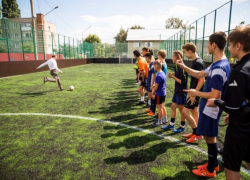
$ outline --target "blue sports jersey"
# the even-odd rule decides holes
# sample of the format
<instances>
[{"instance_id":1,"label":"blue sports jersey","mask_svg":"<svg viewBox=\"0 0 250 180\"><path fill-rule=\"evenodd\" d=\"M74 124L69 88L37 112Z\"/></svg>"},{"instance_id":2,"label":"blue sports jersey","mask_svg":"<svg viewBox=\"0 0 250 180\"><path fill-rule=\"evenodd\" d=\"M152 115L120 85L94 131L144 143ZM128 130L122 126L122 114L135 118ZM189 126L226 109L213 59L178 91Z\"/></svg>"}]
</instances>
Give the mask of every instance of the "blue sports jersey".
<instances>
[{"instance_id":1,"label":"blue sports jersey","mask_svg":"<svg viewBox=\"0 0 250 180\"><path fill-rule=\"evenodd\" d=\"M155 63L152 62L149 66L148 75L147 84L150 88L151 84L151 82L153 74L155 74L155 71L153 65Z\"/></svg>"},{"instance_id":2,"label":"blue sports jersey","mask_svg":"<svg viewBox=\"0 0 250 180\"><path fill-rule=\"evenodd\" d=\"M155 83L159 84L158 88L156 92L156 95L161 96L166 96L166 76L164 72L162 70L161 72L157 74L155 81Z\"/></svg>"},{"instance_id":3,"label":"blue sports jersey","mask_svg":"<svg viewBox=\"0 0 250 180\"><path fill-rule=\"evenodd\" d=\"M223 59L221 60L213 63L204 71L207 73L207 77L204 89L203 91L206 92L211 92L213 88L214 89L221 91L221 98L223 101L225 96L227 85L228 87L229 78L231 71L230 65L228 61L228 59ZM200 113L197 130L197 134L210 137L216 137L218 134L218 126L220 117L223 111L219 109L219 107L206 107L207 99L201 98L200 105Z\"/></svg>"}]
</instances>

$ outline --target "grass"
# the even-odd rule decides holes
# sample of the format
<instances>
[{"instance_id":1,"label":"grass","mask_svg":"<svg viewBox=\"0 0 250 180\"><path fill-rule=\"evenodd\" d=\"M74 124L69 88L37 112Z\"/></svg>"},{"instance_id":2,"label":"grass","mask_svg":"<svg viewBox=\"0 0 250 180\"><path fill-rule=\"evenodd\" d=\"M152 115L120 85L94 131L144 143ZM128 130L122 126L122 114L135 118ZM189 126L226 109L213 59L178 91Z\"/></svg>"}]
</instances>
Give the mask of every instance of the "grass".
<instances>
[{"instance_id":1,"label":"grass","mask_svg":"<svg viewBox=\"0 0 250 180\"><path fill-rule=\"evenodd\" d=\"M121 126L98 122L79 119L39 116L0 116L0 179L122 179L202 179L192 175L191 171L196 165L206 162L207 156L189 148L151 134L147 134L136 130ZM64 73L60 75L65 91L61 92L55 83L49 83L43 84L43 77L49 75L48 71L8 78L0 79L0 113L40 113L74 115L108 120L142 128L182 140L182 134L174 134L170 131L162 131L159 127L155 128L151 126L151 117L146 117L143 108L135 105L139 100L139 95L136 91L137 87L134 82L134 72L132 65L96 64L63 69ZM166 105L169 115L174 84L173 80L168 79ZM218 139L220 146L223 142L226 127L221 127ZM217 179L225 179L224 171L217 174ZM203 140L196 144L201 148L207 149ZM76 86L74 91L66 90L71 85ZM242 174L243 179L249 179L248 175ZM181 122L178 113L177 126ZM187 132L192 131L188 125Z\"/></svg>"}]
</instances>

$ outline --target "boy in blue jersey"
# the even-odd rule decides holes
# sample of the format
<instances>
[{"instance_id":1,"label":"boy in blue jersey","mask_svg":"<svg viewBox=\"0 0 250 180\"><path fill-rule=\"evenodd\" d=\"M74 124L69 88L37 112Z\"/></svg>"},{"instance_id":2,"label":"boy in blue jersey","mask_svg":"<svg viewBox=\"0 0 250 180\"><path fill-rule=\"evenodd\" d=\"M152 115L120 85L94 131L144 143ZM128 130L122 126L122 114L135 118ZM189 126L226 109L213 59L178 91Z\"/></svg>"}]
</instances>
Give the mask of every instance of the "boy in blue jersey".
<instances>
[{"instance_id":1,"label":"boy in blue jersey","mask_svg":"<svg viewBox=\"0 0 250 180\"><path fill-rule=\"evenodd\" d=\"M197 71L187 67L183 62L181 56L177 62L177 65L183 69L193 77L198 78L207 77L205 85L203 92L198 91L194 89L186 90L190 97L201 97L200 106L200 114L196 133L203 136L206 141L208 149L208 163L198 166L196 170L191 171L197 176L210 177L216 177L216 171L220 171L219 170L217 159L218 152L217 145L218 128L219 122L222 112L218 107L210 107L206 106L207 100L211 98L220 99L224 100L226 92L226 88L228 87L229 78L231 70L230 65L226 56L225 55L224 50L226 43L226 34L223 32L216 32L209 37L208 46L207 44L209 54L212 54L214 57L214 62L208 68L203 71Z\"/></svg>"},{"instance_id":2,"label":"boy in blue jersey","mask_svg":"<svg viewBox=\"0 0 250 180\"><path fill-rule=\"evenodd\" d=\"M152 91L152 98L156 100L157 107L158 111L158 121L151 124L154 126L159 126L166 122L167 120L167 113L165 107L166 88L166 76L164 72L162 70L162 65L160 60L156 60L154 63L154 70L157 71L157 75L155 81L155 86L153 90Z\"/></svg>"},{"instance_id":3,"label":"boy in blue jersey","mask_svg":"<svg viewBox=\"0 0 250 180\"><path fill-rule=\"evenodd\" d=\"M153 64L154 64L154 60L152 54L149 52L150 53L146 53L144 57L145 57L146 60L149 65L148 74L147 85L146 89L148 94L148 106L150 109L146 109L145 111L147 112L147 116L151 116L155 115L155 110L151 109L151 107L152 103L154 106L154 100L152 100L151 95L152 91L151 87L152 87L155 81L156 76L156 72L155 72Z\"/></svg>"},{"instance_id":4,"label":"boy in blue jersey","mask_svg":"<svg viewBox=\"0 0 250 180\"><path fill-rule=\"evenodd\" d=\"M185 104L186 102L187 93L182 90L187 89L187 81L188 75L186 72L176 65L175 68L175 72L174 74L170 73L168 73L168 77L171 78L173 78L175 81L175 91L174 95L172 99L171 112L171 121L169 125L167 126L163 126L162 129L167 130L174 130L172 131L176 133L183 132L185 129L185 118L182 112ZM177 50L173 52L172 60L174 64L176 64L176 60L177 62L179 56L182 57L183 57L183 55L182 51ZM175 129L175 121L177 113L177 106L179 110L181 115L181 124L179 128L177 129Z\"/></svg>"}]
</instances>

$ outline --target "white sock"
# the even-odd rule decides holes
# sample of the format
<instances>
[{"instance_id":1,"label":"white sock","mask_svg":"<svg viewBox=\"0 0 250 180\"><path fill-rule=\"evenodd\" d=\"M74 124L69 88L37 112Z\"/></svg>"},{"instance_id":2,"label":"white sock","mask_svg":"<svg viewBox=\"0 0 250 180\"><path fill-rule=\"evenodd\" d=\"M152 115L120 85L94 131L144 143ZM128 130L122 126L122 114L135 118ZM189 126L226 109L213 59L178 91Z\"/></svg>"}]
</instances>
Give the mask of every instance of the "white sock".
<instances>
[{"instance_id":1,"label":"white sock","mask_svg":"<svg viewBox=\"0 0 250 180\"><path fill-rule=\"evenodd\" d=\"M148 100L148 104L151 105L151 100Z\"/></svg>"},{"instance_id":2,"label":"white sock","mask_svg":"<svg viewBox=\"0 0 250 180\"><path fill-rule=\"evenodd\" d=\"M173 126L176 124L171 122L170 121L170 125Z\"/></svg>"},{"instance_id":3,"label":"white sock","mask_svg":"<svg viewBox=\"0 0 250 180\"><path fill-rule=\"evenodd\" d=\"M141 101L144 101L144 96L142 96L141 99Z\"/></svg>"}]
</instances>

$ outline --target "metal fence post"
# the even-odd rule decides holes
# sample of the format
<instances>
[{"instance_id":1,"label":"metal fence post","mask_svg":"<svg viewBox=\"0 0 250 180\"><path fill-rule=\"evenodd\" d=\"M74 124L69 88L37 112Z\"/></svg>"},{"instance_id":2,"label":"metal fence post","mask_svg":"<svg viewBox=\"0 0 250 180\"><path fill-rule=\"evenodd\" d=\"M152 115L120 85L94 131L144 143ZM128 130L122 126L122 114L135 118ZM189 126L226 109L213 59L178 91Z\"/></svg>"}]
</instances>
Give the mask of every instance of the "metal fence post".
<instances>
[{"instance_id":1,"label":"metal fence post","mask_svg":"<svg viewBox=\"0 0 250 180\"><path fill-rule=\"evenodd\" d=\"M203 33L202 46L202 60L204 57L204 53L203 55L204 47L204 40L205 32L205 28L206 16L204 16L204 22L203 29Z\"/></svg>"},{"instance_id":2,"label":"metal fence post","mask_svg":"<svg viewBox=\"0 0 250 180\"><path fill-rule=\"evenodd\" d=\"M191 34L191 30L192 26L190 24L189 35L189 44L190 42Z\"/></svg>"},{"instance_id":3,"label":"metal fence post","mask_svg":"<svg viewBox=\"0 0 250 180\"><path fill-rule=\"evenodd\" d=\"M230 0L230 7L229 18L228 31L228 35L229 35L231 27L231 20L232 8L233 0ZM229 46L227 42L226 55L229 56L229 52L228 47Z\"/></svg>"},{"instance_id":4,"label":"metal fence post","mask_svg":"<svg viewBox=\"0 0 250 180\"><path fill-rule=\"evenodd\" d=\"M197 45L197 26L198 22L196 20L196 26L195 39L195 45Z\"/></svg>"},{"instance_id":5,"label":"metal fence post","mask_svg":"<svg viewBox=\"0 0 250 180\"><path fill-rule=\"evenodd\" d=\"M73 41L73 54L75 60L75 51L74 42L74 38Z\"/></svg>"},{"instance_id":6,"label":"metal fence post","mask_svg":"<svg viewBox=\"0 0 250 180\"><path fill-rule=\"evenodd\" d=\"M23 38L22 33L22 27L20 23L20 31L21 37L22 49L23 57L23 61L25 61L25 57L24 48Z\"/></svg>"},{"instance_id":7,"label":"metal fence post","mask_svg":"<svg viewBox=\"0 0 250 180\"><path fill-rule=\"evenodd\" d=\"M217 13L217 9L213 12L215 12L214 15L214 22L213 33L215 33L216 27L216 19ZM214 60L214 56L212 54L212 63Z\"/></svg>"},{"instance_id":8,"label":"metal fence post","mask_svg":"<svg viewBox=\"0 0 250 180\"><path fill-rule=\"evenodd\" d=\"M7 48L8 54L8 58L10 62L10 56L9 43L9 38L8 40L9 36L8 38L7 25L6 18L4 18L5 29L6 39Z\"/></svg>"},{"instance_id":9,"label":"metal fence post","mask_svg":"<svg viewBox=\"0 0 250 180\"><path fill-rule=\"evenodd\" d=\"M60 40L60 35L58 33L58 45L59 55L59 59L60 57L60 42L59 38Z\"/></svg>"},{"instance_id":10,"label":"metal fence post","mask_svg":"<svg viewBox=\"0 0 250 180\"><path fill-rule=\"evenodd\" d=\"M71 59L70 46L70 38L68 36L69 46L69 58Z\"/></svg>"},{"instance_id":11,"label":"metal fence post","mask_svg":"<svg viewBox=\"0 0 250 180\"><path fill-rule=\"evenodd\" d=\"M46 54L45 49L44 36L44 30L42 30L42 36L43 46L44 60L46 60Z\"/></svg>"},{"instance_id":12,"label":"metal fence post","mask_svg":"<svg viewBox=\"0 0 250 180\"><path fill-rule=\"evenodd\" d=\"M66 52L66 48L65 39L65 35L64 38L64 58L67 59Z\"/></svg>"},{"instance_id":13,"label":"metal fence post","mask_svg":"<svg viewBox=\"0 0 250 180\"><path fill-rule=\"evenodd\" d=\"M35 60L37 60L36 48L35 35L34 28L36 27L32 27L32 32L33 36L32 34L33 38L33 42L34 50Z\"/></svg>"}]
</instances>

